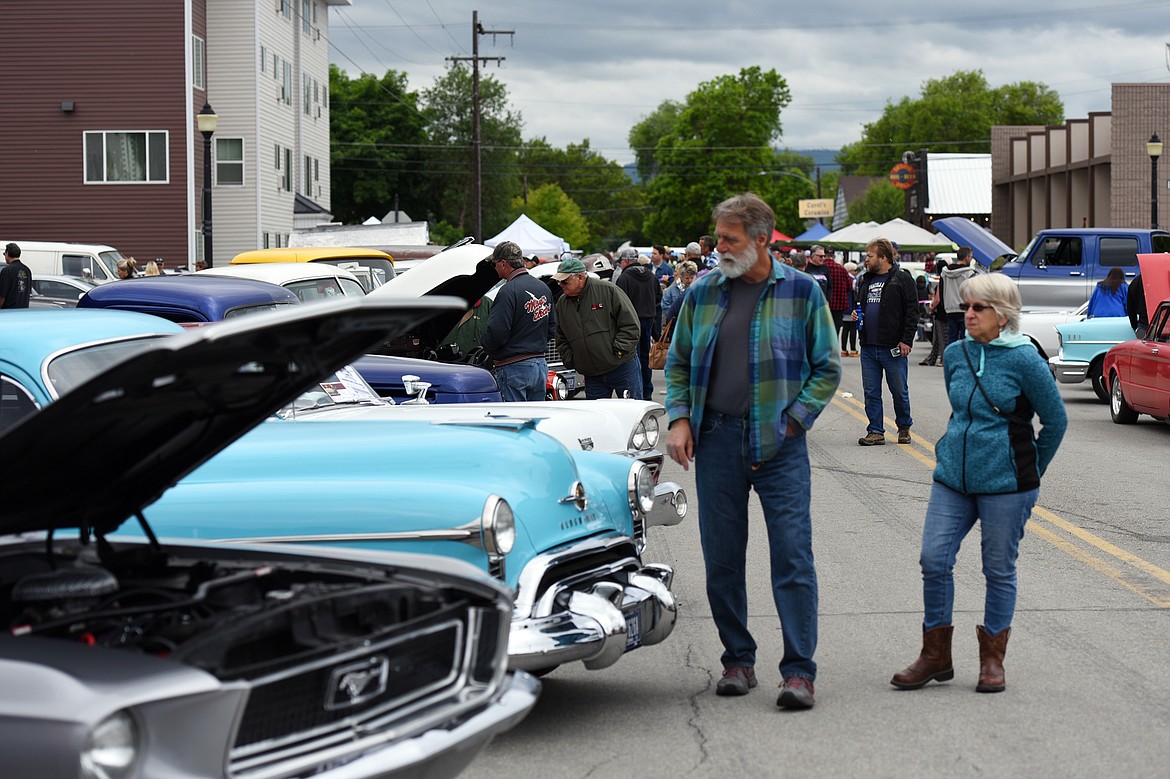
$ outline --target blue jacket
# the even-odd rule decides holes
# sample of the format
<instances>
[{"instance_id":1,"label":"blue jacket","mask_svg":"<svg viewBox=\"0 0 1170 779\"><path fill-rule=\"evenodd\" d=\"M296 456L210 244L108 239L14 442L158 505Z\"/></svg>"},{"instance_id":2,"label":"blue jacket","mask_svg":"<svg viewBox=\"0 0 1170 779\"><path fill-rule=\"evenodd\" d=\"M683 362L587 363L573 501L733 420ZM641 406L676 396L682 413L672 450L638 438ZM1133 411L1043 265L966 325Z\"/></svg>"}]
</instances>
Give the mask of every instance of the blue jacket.
<instances>
[{"instance_id":1,"label":"blue jacket","mask_svg":"<svg viewBox=\"0 0 1170 779\"><path fill-rule=\"evenodd\" d=\"M1053 458L1067 427L1067 415L1050 368L1026 338L1008 333L986 345L967 337L948 346L944 353L945 379L952 412L945 434L935 446L937 463L933 479L963 494L1006 494L1039 488L1040 479ZM988 398L1001 410L1025 421L1025 425L997 414L976 385L976 374ZM1030 421L1035 413L1042 426L1037 436Z\"/></svg>"},{"instance_id":2,"label":"blue jacket","mask_svg":"<svg viewBox=\"0 0 1170 779\"><path fill-rule=\"evenodd\" d=\"M1094 286L1086 313L1088 318L1101 317L1118 317L1127 315L1127 308L1128 286L1124 283L1119 286L1116 292L1111 293L1100 283Z\"/></svg>"}]
</instances>

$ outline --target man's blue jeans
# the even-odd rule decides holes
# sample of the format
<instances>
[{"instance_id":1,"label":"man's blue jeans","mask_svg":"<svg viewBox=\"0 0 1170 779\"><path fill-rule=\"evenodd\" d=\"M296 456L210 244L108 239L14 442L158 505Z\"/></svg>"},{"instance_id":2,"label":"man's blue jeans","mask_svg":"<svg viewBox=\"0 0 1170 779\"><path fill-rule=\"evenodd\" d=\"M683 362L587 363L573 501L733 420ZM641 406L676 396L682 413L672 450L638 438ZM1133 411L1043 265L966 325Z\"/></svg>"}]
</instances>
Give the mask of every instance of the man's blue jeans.
<instances>
[{"instance_id":1,"label":"man's blue jeans","mask_svg":"<svg viewBox=\"0 0 1170 779\"><path fill-rule=\"evenodd\" d=\"M653 399L652 371L649 364L649 354L652 341L652 332L654 324L654 318L641 318L640 323L640 337L638 347L638 354L642 386L642 399Z\"/></svg>"},{"instance_id":2,"label":"man's blue jeans","mask_svg":"<svg viewBox=\"0 0 1170 779\"><path fill-rule=\"evenodd\" d=\"M947 323L947 335L946 346L963 338L966 330L965 325L965 319L963 315L955 317L948 314Z\"/></svg>"},{"instance_id":3,"label":"man's blue jeans","mask_svg":"<svg viewBox=\"0 0 1170 779\"><path fill-rule=\"evenodd\" d=\"M534 357L494 368L495 378L503 401L521 402L526 401L543 401L546 397L547 375L547 364L544 357Z\"/></svg>"},{"instance_id":4,"label":"man's blue jeans","mask_svg":"<svg viewBox=\"0 0 1170 779\"><path fill-rule=\"evenodd\" d=\"M805 431L794 425L798 433L786 438L779 453L766 463L754 464L750 461L747 420L707 411L698 434L695 460L701 542L705 563L708 600L724 651L721 659L724 666L755 666L757 645L749 631L745 567L749 526L748 503L750 490L754 488L762 504L770 551L771 591L781 623L784 653L780 665L781 675L815 678L816 666L813 657L817 641L818 591L813 557L810 506L810 469Z\"/></svg>"},{"instance_id":5,"label":"man's blue jeans","mask_svg":"<svg viewBox=\"0 0 1170 779\"><path fill-rule=\"evenodd\" d=\"M920 562L923 578L924 610L924 629L951 624L954 598L953 567L962 541L978 519L981 531L983 573L986 580L984 627L992 636L1011 626L1017 595L1017 556L1026 523L1038 496L1038 489L1015 493L966 495L934 481L925 519Z\"/></svg>"},{"instance_id":6,"label":"man's blue jeans","mask_svg":"<svg viewBox=\"0 0 1170 779\"><path fill-rule=\"evenodd\" d=\"M642 383L640 362L636 356L616 368L604 374L586 377L585 393L588 400L609 398L615 393L618 398L642 399Z\"/></svg>"},{"instance_id":7,"label":"man's blue jeans","mask_svg":"<svg viewBox=\"0 0 1170 779\"><path fill-rule=\"evenodd\" d=\"M892 396L896 423L899 429L911 427L913 422L911 415L908 387L908 359L904 357L892 357L889 346L863 345L861 349L861 363L865 408L868 421L867 432L885 433L881 382L883 373Z\"/></svg>"}]
</instances>

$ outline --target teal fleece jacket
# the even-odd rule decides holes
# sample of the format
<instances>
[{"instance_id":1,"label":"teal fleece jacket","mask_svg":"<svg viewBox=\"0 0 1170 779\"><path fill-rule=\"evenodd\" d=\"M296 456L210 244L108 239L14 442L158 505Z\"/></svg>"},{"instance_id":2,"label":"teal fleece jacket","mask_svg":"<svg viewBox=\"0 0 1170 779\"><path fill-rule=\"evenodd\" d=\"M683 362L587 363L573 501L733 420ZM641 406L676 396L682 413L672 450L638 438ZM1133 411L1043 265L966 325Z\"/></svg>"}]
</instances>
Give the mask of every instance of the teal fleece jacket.
<instances>
[{"instance_id":1,"label":"teal fleece jacket","mask_svg":"<svg viewBox=\"0 0 1170 779\"><path fill-rule=\"evenodd\" d=\"M1051 462L1067 428L1067 415L1054 379L1048 367L1027 338L1007 332L987 345L967 337L948 346L944 352L945 382L953 411L945 433L936 445L937 463L933 479L963 494L1004 494L1039 488L1040 479ZM1011 421L994 410L976 385L976 374L986 394L999 409L1027 422ZM1037 436L1032 425L1033 414L1038 417L1042 427Z\"/></svg>"}]
</instances>

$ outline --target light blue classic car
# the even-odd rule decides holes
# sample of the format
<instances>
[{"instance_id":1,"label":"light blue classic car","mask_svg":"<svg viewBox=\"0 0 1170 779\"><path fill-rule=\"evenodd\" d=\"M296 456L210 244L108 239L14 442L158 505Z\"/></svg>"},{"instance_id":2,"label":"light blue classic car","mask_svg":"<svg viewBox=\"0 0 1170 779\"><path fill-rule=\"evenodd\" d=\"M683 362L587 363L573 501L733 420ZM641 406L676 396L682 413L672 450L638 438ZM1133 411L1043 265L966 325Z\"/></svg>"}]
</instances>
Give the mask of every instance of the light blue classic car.
<instances>
[{"instance_id":1,"label":"light blue classic car","mask_svg":"<svg viewBox=\"0 0 1170 779\"><path fill-rule=\"evenodd\" d=\"M1059 383L1072 384L1090 380L1097 397L1105 403L1110 399L1104 382L1103 371L1104 356L1112 346L1135 338L1135 333L1127 317L1098 317L1055 325L1060 339L1057 354L1049 359L1050 370Z\"/></svg>"},{"instance_id":2,"label":"light blue classic car","mask_svg":"<svg viewBox=\"0 0 1170 779\"><path fill-rule=\"evenodd\" d=\"M516 597L508 649L511 667L541 672L579 659L590 669L607 667L631 649L665 640L677 617L670 568L641 561L649 525L677 523L679 507L669 500L656 502L653 469L642 460L603 452L571 450L536 429L539 419L486 416L455 421L345 421L304 424L276 419L258 427L191 474L144 513L158 534L218 541L260 541L435 553L469 562L507 584ZM45 313L36 326L0 330L1 371L20 380L5 389L0 428L6 418L46 404L137 347L143 334L157 335L180 330L176 325L139 314L79 310Z\"/></svg>"}]
</instances>

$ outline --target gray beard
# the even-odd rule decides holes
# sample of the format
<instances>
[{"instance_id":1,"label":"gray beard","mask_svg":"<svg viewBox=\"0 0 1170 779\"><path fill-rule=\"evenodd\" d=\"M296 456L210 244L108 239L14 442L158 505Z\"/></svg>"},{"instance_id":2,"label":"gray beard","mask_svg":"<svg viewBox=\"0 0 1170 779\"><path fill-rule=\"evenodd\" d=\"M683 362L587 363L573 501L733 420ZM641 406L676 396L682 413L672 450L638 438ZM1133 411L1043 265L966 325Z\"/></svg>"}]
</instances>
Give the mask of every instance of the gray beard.
<instances>
[{"instance_id":1,"label":"gray beard","mask_svg":"<svg viewBox=\"0 0 1170 779\"><path fill-rule=\"evenodd\" d=\"M738 278L748 271L755 264L756 258L754 252L749 248L738 254L729 251L721 253L719 268L723 275L730 279Z\"/></svg>"}]
</instances>

